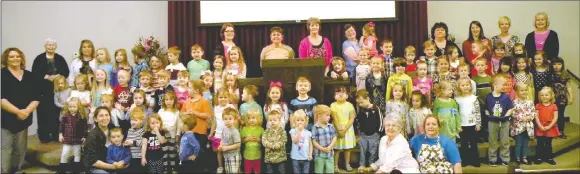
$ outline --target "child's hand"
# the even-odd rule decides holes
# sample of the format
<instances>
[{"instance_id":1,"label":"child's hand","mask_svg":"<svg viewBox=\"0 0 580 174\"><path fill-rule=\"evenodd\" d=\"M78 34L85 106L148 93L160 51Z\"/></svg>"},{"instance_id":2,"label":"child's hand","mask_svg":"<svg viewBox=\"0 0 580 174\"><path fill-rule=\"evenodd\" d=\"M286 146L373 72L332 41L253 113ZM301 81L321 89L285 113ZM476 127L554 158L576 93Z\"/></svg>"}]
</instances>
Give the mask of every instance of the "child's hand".
<instances>
[{"instance_id":1,"label":"child's hand","mask_svg":"<svg viewBox=\"0 0 580 174\"><path fill-rule=\"evenodd\" d=\"M142 166L146 166L147 162L145 157L143 155L141 162Z\"/></svg>"},{"instance_id":2,"label":"child's hand","mask_svg":"<svg viewBox=\"0 0 580 174\"><path fill-rule=\"evenodd\" d=\"M125 146L132 146L133 144L133 140L127 140L122 144Z\"/></svg>"},{"instance_id":3,"label":"child's hand","mask_svg":"<svg viewBox=\"0 0 580 174\"><path fill-rule=\"evenodd\" d=\"M115 108L119 110L124 110L123 106L119 103L117 101L115 104Z\"/></svg>"},{"instance_id":4,"label":"child's hand","mask_svg":"<svg viewBox=\"0 0 580 174\"><path fill-rule=\"evenodd\" d=\"M61 144L64 140L64 138L62 134L59 134L59 142L61 142Z\"/></svg>"},{"instance_id":5,"label":"child's hand","mask_svg":"<svg viewBox=\"0 0 580 174\"><path fill-rule=\"evenodd\" d=\"M313 159L311 154L310 156L309 154L308 160L311 161Z\"/></svg>"},{"instance_id":6,"label":"child's hand","mask_svg":"<svg viewBox=\"0 0 580 174\"><path fill-rule=\"evenodd\" d=\"M349 79L348 78L348 73L345 71L346 72L342 73L341 77L345 80Z\"/></svg>"},{"instance_id":7,"label":"child's hand","mask_svg":"<svg viewBox=\"0 0 580 174\"><path fill-rule=\"evenodd\" d=\"M196 157L195 155L192 155L188 157L188 159L193 161L194 159L195 161Z\"/></svg>"},{"instance_id":8,"label":"child's hand","mask_svg":"<svg viewBox=\"0 0 580 174\"><path fill-rule=\"evenodd\" d=\"M156 135L159 135L159 128L155 127L154 129L153 127L152 133Z\"/></svg>"},{"instance_id":9,"label":"child's hand","mask_svg":"<svg viewBox=\"0 0 580 174\"><path fill-rule=\"evenodd\" d=\"M331 76L332 79L337 79L338 78L338 74L333 71L332 71L330 76Z\"/></svg>"},{"instance_id":10,"label":"child's hand","mask_svg":"<svg viewBox=\"0 0 580 174\"><path fill-rule=\"evenodd\" d=\"M86 140L86 138L81 138L81 142L84 143Z\"/></svg>"},{"instance_id":11,"label":"child's hand","mask_svg":"<svg viewBox=\"0 0 580 174\"><path fill-rule=\"evenodd\" d=\"M476 125L476 131L480 131L481 127L481 126Z\"/></svg>"}]
</instances>

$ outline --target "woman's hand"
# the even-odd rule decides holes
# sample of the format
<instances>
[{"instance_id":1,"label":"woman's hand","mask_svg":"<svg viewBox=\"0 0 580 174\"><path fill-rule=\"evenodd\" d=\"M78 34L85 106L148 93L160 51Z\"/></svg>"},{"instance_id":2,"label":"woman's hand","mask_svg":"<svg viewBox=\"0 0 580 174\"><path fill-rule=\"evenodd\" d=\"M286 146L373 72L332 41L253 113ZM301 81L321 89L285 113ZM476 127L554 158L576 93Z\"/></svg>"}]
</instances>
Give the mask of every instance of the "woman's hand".
<instances>
[{"instance_id":1,"label":"woman's hand","mask_svg":"<svg viewBox=\"0 0 580 174\"><path fill-rule=\"evenodd\" d=\"M480 131L481 130L481 126L476 125L476 131Z\"/></svg>"},{"instance_id":2,"label":"woman's hand","mask_svg":"<svg viewBox=\"0 0 580 174\"><path fill-rule=\"evenodd\" d=\"M29 115L30 114L26 109L23 109L19 110L19 111L17 115L17 118L21 120L25 120Z\"/></svg>"}]
</instances>

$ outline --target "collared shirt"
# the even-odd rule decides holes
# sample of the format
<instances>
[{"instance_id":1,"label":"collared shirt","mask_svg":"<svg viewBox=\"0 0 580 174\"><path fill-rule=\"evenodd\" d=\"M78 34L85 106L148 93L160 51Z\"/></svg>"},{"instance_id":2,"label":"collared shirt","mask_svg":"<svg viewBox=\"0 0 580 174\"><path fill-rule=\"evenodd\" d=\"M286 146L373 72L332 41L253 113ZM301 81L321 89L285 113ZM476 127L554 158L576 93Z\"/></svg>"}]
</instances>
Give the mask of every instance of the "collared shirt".
<instances>
[{"instance_id":1,"label":"collared shirt","mask_svg":"<svg viewBox=\"0 0 580 174\"><path fill-rule=\"evenodd\" d=\"M323 128L320 124L315 124L312 129L312 137L313 141L316 141L320 146L325 147L329 146L332 142L332 138L336 137L336 131L333 125L329 123L327 123ZM326 153L319 150L319 149L315 148L314 151L314 156L328 158L333 157L334 153L332 149L330 153Z\"/></svg>"}]
</instances>

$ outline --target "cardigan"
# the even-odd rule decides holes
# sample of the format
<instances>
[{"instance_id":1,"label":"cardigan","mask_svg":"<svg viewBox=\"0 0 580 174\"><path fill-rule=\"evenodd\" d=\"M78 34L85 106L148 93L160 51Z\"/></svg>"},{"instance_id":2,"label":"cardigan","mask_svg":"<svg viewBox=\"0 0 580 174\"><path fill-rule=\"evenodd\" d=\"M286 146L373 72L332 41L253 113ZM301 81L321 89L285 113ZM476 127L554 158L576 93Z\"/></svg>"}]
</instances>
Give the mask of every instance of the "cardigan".
<instances>
[{"instance_id":1,"label":"cardigan","mask_svg":"<svg viewBox=\"0 0 580 174\"><path fill-rule=\"evenodd\" d=\"M547 56L549 60L551 60L555 58L559 55L559 40L558 36L556 32L552 30L548 31L550 32L547 38L546 39L543 50L547 53ZM525 41L525 47L527 54L528 57L533 58L535 55L536 51L535 36L535 32L533 31L527 34Z\"/></svg>"},{"instance_id":2,"label":"cardigan","mask_svg":"<svg viewBox=\"0 0 580 174\"><path fill-rule=\"evenodd\" d=\"M48 59L46 56L46 52L38 55L34 60L31 70L35 78L39 79L40 80L39 84L41 87L41 91L45 94L49 94L54 93L54 87L53 82L50 81L46 79L44 79L44 76L47 75L48 71L48 65L47 63ZM69 70L68 65L66 61L62 56L57 53L54 53L54 64L57 72L55 73L66 77L70 76L69 75Z\"/></svg>"},{"instance_id":3,"label":"cardigan","mask_svg":"<svg viewBox=\"0 0 580 174\"><path fill-rule=\"evenodd\" d=\"M300 42L299 49L299 58L302 59L309 58L310 53L312 49L312 45L309 40L308 37L306 37ZM326 51L326 66L327 68L330 64L333 56L332 51L332 46L330 42L327 38L323 37L323 47L325 47Z\"/></svg>"}]
</instances>

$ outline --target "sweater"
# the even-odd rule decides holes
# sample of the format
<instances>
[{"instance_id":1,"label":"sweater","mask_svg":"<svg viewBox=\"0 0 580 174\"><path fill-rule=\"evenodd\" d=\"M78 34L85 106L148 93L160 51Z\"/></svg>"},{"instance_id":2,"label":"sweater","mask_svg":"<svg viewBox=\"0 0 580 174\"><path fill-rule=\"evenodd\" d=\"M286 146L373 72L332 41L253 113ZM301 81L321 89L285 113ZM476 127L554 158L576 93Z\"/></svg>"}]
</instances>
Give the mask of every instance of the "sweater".
<instances>
[{"instance_id":1,"label":"sweater","mask_svg":"<svg viewBox=\"0 0 580 174\"><path fill-rule=\"evenodd\" d=\"M62 109L65 105L67 103L67 99L68 99L71 93L71 89L69 88L62 91L55 92L54 98L54 102L56 106Z\"/></svg>"},{"instance_id":2,"label":"sweater","mask_svg":"<svg viewBox=\"0 0 580 174\"><path fill-rule=\"evenodd\" d=\"M133 142L134 143L130 146L129 147L131 151L132 157L133 158L141 158L142 140L142 136L144 132L144 130L141 126L141 128L130 128L128 131L126 140L132 140Z\"/></svg>"},{"instance_id":3,"label":"sweater","mask_svg":"<svg viewBox=\"0 0 580 174\"><path fill-rule=\"evenodd\" d=\"M302 59L306 58L310 58L309 56L311 52L312 48L312 43L309 42L308 36L301 40L299 47L299 58ZM326 63L326 67L328 67L330 65L333 54L332 46L330 42L327 38L323 37L323 47L325 47L326 51L326 55L325 59Z\"/></svg>"},{"instance_id":4,"label":"sweater","mask_svg":"<svg viewBox=\"0 0 580 174\"><path fill-rule=\"evenodd\" d=\"M545 41L543 50L547 53L548 60L552 60L558 56L560 47L559 46L559 40L558 35L555 31L551 30L548 32L550 32L548 36ZM536 52L535 35L535 31L531 31L533 32L528 33L525 40L525 48L528 57L532 57L534 56Z\"/></svg>"},{"instance_id":5,"label":"sweater","mask_svg":"<svg viewBox=\"0 0 580 174\"><path fill-rule=\"evenodd\" d=\"M115 162L123 161L125 165L129 164L132 157L132 154L130 149L122 146L113 145L112 143L107 149L107 163L112 164Z\"/></svg>"},{"instance_id":6,"label":"sweater","mask_svg":"<svg viewBox=\"0 0 580 174\"><path fill-rule=\"evenodd\" d=\"M46 56L46 52L38 55L34 60L31 71L35 77L36 78L40 80L40 84L42 92L48 94L53 93L54 89L54 87L53 82L43 78L46 74L47 76L49 71L48 68L48 59ZM64 57L55 52L54 57L54 68L57 70L51 75L57 74L61 75L65 77L68 77L70 72L68 66L68 65Z\"/></svg>"}]
</instances>

